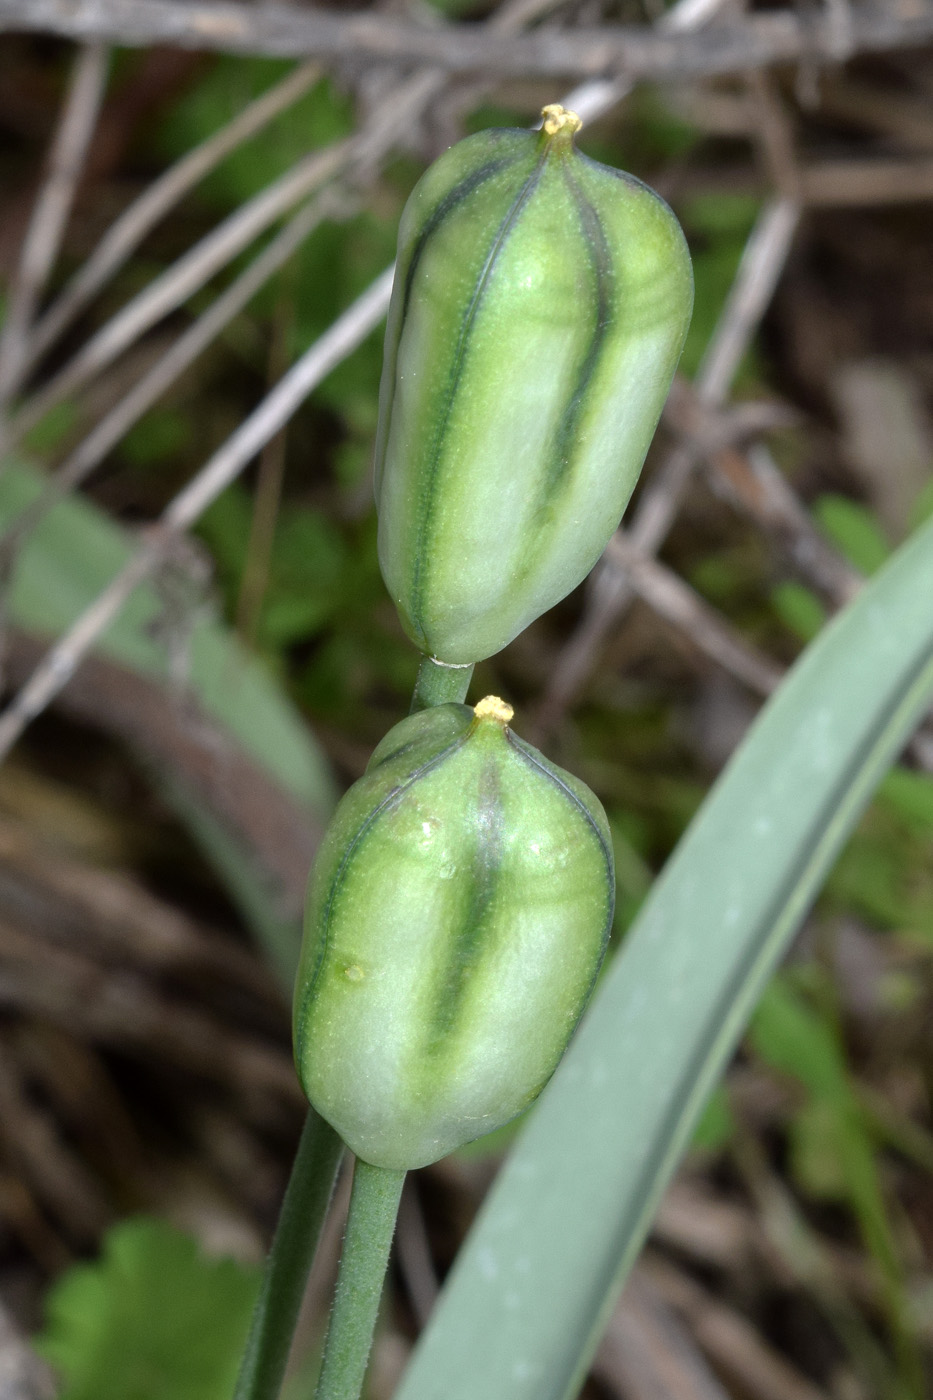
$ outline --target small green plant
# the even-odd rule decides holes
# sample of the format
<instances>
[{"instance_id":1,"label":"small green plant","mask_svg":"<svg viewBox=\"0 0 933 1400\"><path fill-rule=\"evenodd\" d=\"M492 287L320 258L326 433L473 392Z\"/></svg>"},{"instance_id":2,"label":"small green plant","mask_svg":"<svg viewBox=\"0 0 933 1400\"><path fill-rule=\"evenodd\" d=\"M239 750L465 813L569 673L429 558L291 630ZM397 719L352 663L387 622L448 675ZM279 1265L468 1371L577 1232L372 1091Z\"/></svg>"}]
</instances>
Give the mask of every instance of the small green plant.
<instances>
[{"instance_id":1,"label":"small green plant","mask_svg":"<svg viewBox=\"0 0 933 1400\"><path fill-rule=\"evenodd\" d=\"M228 1400L235 1378L237 1354L246 1333L259 1282L258 1271L227 1259L212 1260L204 1256L190 1237L162 1222L144 1217L123 1222L109 1231L100 1260L71 1269L54 1285L46 1301L46 1324L36 1344L62 1378L61 1400L213 1400Z\"/></svg>"}]
</instances>

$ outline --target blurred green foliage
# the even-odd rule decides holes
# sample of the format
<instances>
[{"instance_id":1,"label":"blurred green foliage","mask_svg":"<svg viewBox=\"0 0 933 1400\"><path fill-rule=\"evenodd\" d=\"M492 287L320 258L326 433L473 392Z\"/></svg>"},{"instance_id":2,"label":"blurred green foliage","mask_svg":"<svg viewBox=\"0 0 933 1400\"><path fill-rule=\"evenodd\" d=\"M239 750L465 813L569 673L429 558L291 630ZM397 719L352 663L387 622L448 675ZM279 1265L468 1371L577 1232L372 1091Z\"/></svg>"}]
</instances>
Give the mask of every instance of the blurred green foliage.
<instances>
[{"instance_id":1,"label":"blurred green foliage","mask_svg":"<svg viewBox=\"0 0 933 1400\"><path fill-rule=\"evenodd\" d=\"M314 148L321 147L351 133L353 126L352 106L329 79L324 78L305 95L225 159L198 187L198 198L222 214L251 198ZM152 135L151 147L163 164L178 158L238 116L247 105L287 75L295 65L279 59L220 57L205 68L197 82L163 113Z\"/></svg>"},{"instance_id":2,"label":"blurred green foliage","mask_svg":"<svg viewBox=\"0 0 933 1400\"><path fill-rule=\"evenodd\" d=\"M811 1001L787 974L779 974L772 982L753 1019L748 1038L755 1051L768 1066L798 1083L804 1096L788 1122L789 1171L798 1188L813 1200L842 1203L852 1213L865 1249L878 1270L882 1300L899 1365L896 1379L889 1379L889 1394L917 1395L921 1393L923 1365L918 1342L911 1325L899 1226L881 1175L877 1137L871 1117L864 1108L828 998Z\"/></svg>"},{"instance_id":3,"label":"blurred green foliage","mask_svg":"<svg viewBox=\"0 0 933 1400\"><path fill-rule=\"evenodd\" d=\"M681 362L681 370L691 378L696 374L736 274L747 239L759 211L759 202L749 195L696 195L679 212L689 241L694 265L695 291L694 311ZM734 381L736 391L740 394L761 379L762 371L757 352L753 346L744 357Z\"/></svg>"},{"instance_id":4,"label":"blurred green foliage","mask_svg":"<svg viewBox=\"0 0 933 1400\"><path fill-rule=\"evenodd\" d=\"M189 425L185 416L172 406L157 406L150 410L122 439L121 454L132 466L149 467L171 458L189 441Z\"/></svg>"},{"instance_id":5,"label":"blurred green foliage","mask_svg":"<svg viewBox=\"0 0 933 1400\"><path fill-rule=\"evenodd\" d=\"M814 504L813 514L827 537L856 569L868 576L877 571L890 555L891 547L876 516L865 506L848 498L832 494L822 495Z\"/></svg>"},{"instance_id":6,"label":"blurred green foliage","mask_svg":"<svg viewBox=\"0 0 933 1400\"><path fill-rule=\"evenodd\" d=\"M933 777L896 767L885 780L877 798L846 848L827 884L824 897L834 908L851 910L877 929L923 939L933 950Z\"/></svg>"},{"instance_id":7,"label":"blurred green foliage","mask_svg":"<svg viewBox=\"0 0 933 1400\"><path fill-rule=\"evenodd\" d=\"M121 1222L107 1233L99 1260L72 1267L53 1285L46 1300L46 1323L35 1344L63 1379L59 1400L230 1400L260 1278L260 1269L205 1256L193 1239L159 1220L142 1217Z\"/></svg>"},{"instance_id":8,"label":"blurred green foliage","mask_svg":"<svg viewBox=\"0 0 933 1400\"><path fill-rule=\"evenodd\" d=\"M803 642L811 641L826 623L827 617L826 609L813 591L796 580L785 580L775 586L771 594L771 601L777 615L787 628Z\"/></svg>"}]
</instances>

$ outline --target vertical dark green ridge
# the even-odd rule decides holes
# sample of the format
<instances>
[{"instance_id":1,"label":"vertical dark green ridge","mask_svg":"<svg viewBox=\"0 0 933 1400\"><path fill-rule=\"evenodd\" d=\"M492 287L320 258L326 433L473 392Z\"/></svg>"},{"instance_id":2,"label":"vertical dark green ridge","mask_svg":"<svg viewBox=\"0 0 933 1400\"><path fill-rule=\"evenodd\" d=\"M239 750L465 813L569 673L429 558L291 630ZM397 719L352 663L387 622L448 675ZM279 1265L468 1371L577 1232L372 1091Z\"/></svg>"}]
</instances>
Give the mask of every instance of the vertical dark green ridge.
<instances>
[{"instance_id":1,"label":"vertical dark green ridge","mask_svg":"<svg viewBox=\"0 0 933 1400\"><path fill-rule=\"evenodd\" d=\"M539 509L552 501L554 490L573 479L573 443L587 394L613 321L613 303L612 292L615 275L611 251L597 212L571 173L568 163L564 162L562 167L565 183L577 208L595 281L596 305L593 334L581 363L577 385L566 406L542 483Z\"/></svg>"},{"instance_id":2,"label":"vertical dark green ridge","mask_svg":"<svg viewBox=\"0 0 933 1400\"><path fill-rule=\"evenodd\" d=\"M321 916L318 955L313 971L308 979L295 1020L297 1042L301 1041L301 1032L326 956L329 930L340 890L352 862L362 849L366 839L381 816L399 802L416 781L439 766L461 748L472 730L468 724L462 733L437 754L414 770L404 782L393 787L363 821L348 845L331 880ZM299 1063L301 1058L301 1048L299 1044Z\"/></svg>"},{"instance_id":3,"label":"vertical dark green ridge","mask_svg":"<svg viewBox=\"0 0 933 1400\"><path fill-rule=\"evenodd\" d=\"M401 313L401 325L404 321L410 300L414 278L428 240L444 221L465 198L489 180L522 158L522 153L518 152L486 163L466 177L445 196L431 212L414 242L405 275Z\"/></svg>"},{"instance_id":4,"label":"vertical dark green ridge","mask_svg":"<svg viewBox=\"0 0 933 1400\"><path fill-rule=\"evenodd\" d=\"M398 334L390 342L387 334L385 345L380 397L380 421L374 457L375 488L378 495L388 442L399 348L411 294L414 276L428 238L465 197L518 159L518 154L489 161L465 178L437 204L427 217L410 250L406 266L400 257L396 270L396 277L403 276L401 305L398 312ZM382 402L383 385L391 385L391 391ZM390 324L393 312L390 304Z\"/></svg>"},{"instance_id":5,"label":"vertical dark green ridge","mask_svg":"<svg viewBox=\"0 0 933 1400\"><path fill-rule=\"evenodd\" d=\"M441 454L459 381L461 377L472 329L495 266L522 211L540 178L548 153L546 145L533 170L526 179L499 227L474 289L460 332L451 365L443 414L428 456L426 469L422 474L423 485L420 493L421 514L413 556L411 580L411 620L426 641L421 616L424 588L424 545L430 526L434 507Z\"/></svg>"},{"instance_id":6,"label":"vertical dark green ridge","mask_svg":"<svg viewBox=\"0 0 933 1400\"><path fill-rule=\"evenodd\" d=\"M510 730L505 729L507 742L523 761L547 778L566 798L583 817L595 835L602 853L606 868L608 897L606 921L603 934L603 949L607 945L614 915L616 894L614 864L611 848L599 825L587 807L573 791L551 764ZM593 980L595 984L598 967Z\"/></svg>"},{"instance_id":7,"label":"vertical dark green ridge","mask_svg":"<svg viewBox=\"0 0 933 1400\"><path fill-rule=\"evenodd\" d=\"M477 954L484 942L488 918L495 904L502 864L503 844L503 810L497 760L493 754L487 754L480 771L478 783L478 827L471 868L470 896L462 911L458 929L451 931L444 945L450 954L435 968L436 980L432 998L433 1014L421 1049L425 1059L435 1061L442 1052L451 1050L451 1035L460 1016L468 988L469 977L477 962Z\"/></svg>"}]
</instances>

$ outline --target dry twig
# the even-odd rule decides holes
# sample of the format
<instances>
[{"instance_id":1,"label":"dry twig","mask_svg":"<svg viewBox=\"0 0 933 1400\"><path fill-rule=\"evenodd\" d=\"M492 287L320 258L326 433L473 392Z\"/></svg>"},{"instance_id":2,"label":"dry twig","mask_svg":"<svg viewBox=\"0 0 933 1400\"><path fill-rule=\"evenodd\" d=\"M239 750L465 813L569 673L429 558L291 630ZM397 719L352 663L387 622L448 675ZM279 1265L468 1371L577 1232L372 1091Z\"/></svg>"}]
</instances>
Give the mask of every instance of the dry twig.
<instances>
[{"instance_id":1,"label":"dry twig","mask_svg":"<svg viewBox=\"0 0 933 1400\"><path fill-rule=\"evenodd\" d=\"M33 365L118 271L157 223L198 183L228 155L299 99L320 76L320 64L304 63L245 108L236 117L165 171L122 213L47 311L38 319L28 340L13 389L18 388Z\"/></svg>"},{"instance_id":2,"label":"dry twig","mask_svg":"<svg viewBox=\"0 0 933 1400\"><path fill-rule=\"evenodd\" d=\"M55 645L0 718L0 757L5 756L26 725L50 703L72 676L78 665L125 603L135 588L159 566L176 538L191 525L284 424L314 387L375 328L385 313L392 279L389 268L308 350L194 478L167 506L157 527L149 531L140 550Z\"/></svg>"},{"instance_id":3,"label":"dry twig","mask_svg":"<svg viewBox=\"0 0 933 1400\"><path fill-rule=\"evenodd\" d=\"M715 1298L680 1270L649 1256L636 1272L643 1286L681 1315L704 1352L720 1373L757 1400L825 1400L824 1394L761 1338L757 1330L736 1311Z\"/></svg>"},{"instance_id":4,"label":"dry twig","mask_svg":"<svg viewBox=\"0 0 933 1400\"><path fill-rule=\"evenodd\" d=\"M130 46L165 44L223 52L362 61L403 65L427 63L447 72L482 74L488 77L547 77L572 79L621 75L631 80L666 80L746 71L778 62L834 63L860 52L879 52L923 44L933 37L933 7L928 0L892 0L854 5L844 34L829 6L790 8L685 32L669 25L661 31L646 27L548 28L512 38L508 43L480 25L417 24L374 11L338 14L333 11L273 4L185 3L178 0L79 0L0 0L0 29L37 30L85 40L95 38ZM707 7L694 5L693 9L702 20Z\"/></svg>"},{"instance_id":5,"label":"dry twig","mask_svg":"<svg viewBox=\"0 0 933 1400\"><path fill-rule=\"evenodd\" d=\"M7 753L26 725L60 692L87 653L139 583L158 566L171 540L188 528L282 426L313 387L363 339L385 314L394 270L389 267L302 358L163 513L160 529L151 533L136 556L55 645L0 718L0 760ZM55 380L22 412L17 432L38 419L64 387L87 377L151 322L145 318L163 314L168 299L188 293L211 265L251 228L255 231L272 206L280 212L283 182L279 181L251 204L223 224L114 318ZM444 81L438 69L427 69L400 87L387 107L392 117L352 139L360 172L376 163ZM505 33L531 13L527 0L516 0L491 19L489 28ZM624 89L613 83L601 85L589 94L590 113L606 110ZM284 177L284 188L293 192L297 182L303 190L307 175L304 164ZM102 430L97 449L86 454L89 462L109 439ZM75 478L86 470L82 460L76 460L71 470ZM323 163L339 146L319 155ZM147 399L140 389L139 402Z\"/></svg>"},{"instance_id":6,"label":"dry twig","mask_svg":"<svg viewBox=\"0 0 933 1400\"><path fill-rule=\"evenodd\" d=\"M765 207L750 236L734 282L696 378L695 393L704 409L722 405L742 358L771 299L776 283L789 253L800 210L794 202L781 197ZM594 571L583 619L555 665L536 720L535 733L539 739L553 729L589 674L603 641L630 601L633 591L624 572L608 553ZM655 553L671 527L695 467L702 456L701 444L687 437L675 447L647 485L627 533L631 545L642 555Z\"/></svg>"},{"instance_id":7,"label":"dry twig","mask_svg":"<svg viewBox=\"0 0 933 1400\"><path fill-rule=\"evenodd\" d=\"M197 320L193 322L77 445L46 482L42 493L5 532L6 549L15 549L61 495L81 484L159 398L172 386L245 307L273 275L287 262L308 236L324 219L347 214L348 200L335 191L325 191L302 206L279 233Z\"/></svg>"},{"instance_id":8,"label":"dry twig","mask_svg":"<svg viewBox=\"0 0 933 1400\"><path fill-rule=\"evenodd\" d=\"M710 1369L689 1333L645 1275L642 1267L636 1267L606 1330L593 1365L594 1374L627 1400L728 1400L728 1394Z\"/></svg>"},{"instance_id":9,"label":"dry twig","mask_svg":"<svg viewBox=\"0 0 933 1400\"><path fill-rule=\"evenodd\" d=\"M760 696L766 696L776 688L782 676L782 670L749 645L719 614L673 572L633 545L630 535L619 529L606 549L609 561L621 571L634 592L660 616L668 621L703 653Z\"/></svg>"},{"instance_id":10,"label":"dry twig","mask_svg":"<svg viewBox=\"0 0 933 1400\"><path fill-rule=\"evenodd\" d=\"M9 301L0 342L0 402L5 402L15 387L27 350L30 330L42 291L55 261L105 89L109 62L109 51L98 43L81 49L76 58L71 83L50 153L48 171L29 223Z\"/></svg>"},{"instance_id":11,"label":"dry twig","mask_svg":"<svg viewBox=\"0 0 933 1400\"><path fill-rule=\"evenodd\" d=\"M31 1351L14 1326L4 1307L0 1307L0 1397L4 1400L54 1400L56 1388L51 1372Z\"/></svg>"},{"instance_id":12,"label":"dry twig","mask_svg":"<svg viewBox=\"0 0 933 1400\"><path fill-rule=\"evenodd\" d=\"M308 156L253 199L232 214L122 308L79 350L72 360L24 405L9 424L7 445L15 443L52 408L114 362L137 339L186 300L288 210L340 171L349 152L349 142L342 142Z\"/></svg>"},{"instance_id":13,"label":"dry twig","mask_svg":"<svg viewBox=\"0 0 933 1400\"><path fill-rule=\"evenodd\" d=\"M0 992L0 1005L53 1023L93 1043L151 1057L236 1090L255 1113L264 1116L303 1102L287 1049L232 1030L223 1020L185 1002L157 991L148 979L127 969L115 969L75 950L58 947L5 920L0 920L0 956L4 971Z\"/></svg>"}]
</instances>

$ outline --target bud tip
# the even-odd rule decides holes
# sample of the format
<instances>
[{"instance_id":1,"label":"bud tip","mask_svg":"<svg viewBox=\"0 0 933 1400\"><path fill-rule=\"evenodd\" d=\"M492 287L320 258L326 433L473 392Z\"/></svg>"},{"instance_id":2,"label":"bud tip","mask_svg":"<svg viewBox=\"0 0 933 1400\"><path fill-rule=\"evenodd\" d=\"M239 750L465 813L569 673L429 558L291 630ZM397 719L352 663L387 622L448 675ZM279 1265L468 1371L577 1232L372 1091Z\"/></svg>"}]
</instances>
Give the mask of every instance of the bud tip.
<instances>
[{"instance_id":1,"label":"bud tip","mask_svg":"<svg viewBox=\"0 0 933 1400\"><path fill-rule=\"evenodd\" d=\"M511 721L514 713L513 707L498 697L494 696L487 696L478 702L474 708L474 714L477 720L491 719L505 726Z\"/></svg>"}]
</instances>

